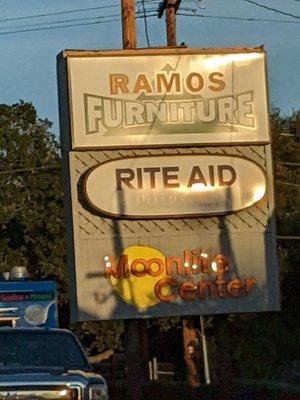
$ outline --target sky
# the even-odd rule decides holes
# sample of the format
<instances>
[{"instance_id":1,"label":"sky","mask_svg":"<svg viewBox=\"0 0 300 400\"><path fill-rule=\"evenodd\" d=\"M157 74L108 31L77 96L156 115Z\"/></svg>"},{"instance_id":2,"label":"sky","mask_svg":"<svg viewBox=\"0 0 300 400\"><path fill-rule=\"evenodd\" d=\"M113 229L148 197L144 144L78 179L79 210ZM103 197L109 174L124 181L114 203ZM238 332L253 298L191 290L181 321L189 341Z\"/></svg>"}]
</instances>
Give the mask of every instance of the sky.
<instances>
[{"instance_id":1,"label":"sky","mask_svg":"<svg viewBox=\"0 0 300 400\"><path fill-rule=\"evenodd\" d=\"M55 135L59 136L56 72L56 55L64 49L122 49L122 41L120 11L120 0L0 0L0 50L1 54L0 71L0 103L12 104L22 100L32 102L41 118L47 118L54 123L52 130ZM177 17L177 44L183 42L190 47L251 47L264 44L267 52L269 91L271 105L280 108L284 114L290 114L293 109L300 109L300 0L182 0ZM165 20L156 18L156 9L159 2L154 0L136 0L139 18L143 15L143 2L148 16L145 21L142 17L137 19L137 35L138 47L166 46Z\"/></svg>"}]
</instances>

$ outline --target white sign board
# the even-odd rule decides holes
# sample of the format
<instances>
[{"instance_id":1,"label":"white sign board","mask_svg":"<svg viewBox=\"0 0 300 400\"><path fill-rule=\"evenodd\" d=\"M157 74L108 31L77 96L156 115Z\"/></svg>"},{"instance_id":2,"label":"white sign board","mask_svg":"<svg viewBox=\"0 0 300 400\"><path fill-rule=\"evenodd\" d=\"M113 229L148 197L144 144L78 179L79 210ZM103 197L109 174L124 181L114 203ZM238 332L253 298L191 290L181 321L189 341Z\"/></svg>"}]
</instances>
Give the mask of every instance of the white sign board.
<instances>
[{"instance_id":1,"label":"white sign board","mask_svg":"<svg viewBox=\"0 0 300 400\"><path fill-rule=\"evenodd\" d=\"M265 55L260 49L251 51L229 52L217 54L202 53L196 50L187 52L174 50L173 53L160 51L133 53L128 51L118 52L100 52L95 56L84 57L80 56L68 57L68 78L73 149L90 148L101 148L118 146L127 147L171 145L181 145L225 143L231 144L246 143L265 143L269 141L269 135L266 90Z\"/></svg>"},{"instance_id":2,"label":"white sign board","mask_svg":"<svg viewBox=\"0 0 300 400\"><path fill-rule=\"evenodd\" d=\"M86 197L90 205L97 210L109 216L132 218L181 218L185 216L210 215L217 215L226 214L249 207L263 198L266 191L266 178L265 173L258 164L240 157L230 157L222 155L170 155L164 156L125 158L101 164L90 170L86 176L84 188Z\"/></svg>"}]
</instances>

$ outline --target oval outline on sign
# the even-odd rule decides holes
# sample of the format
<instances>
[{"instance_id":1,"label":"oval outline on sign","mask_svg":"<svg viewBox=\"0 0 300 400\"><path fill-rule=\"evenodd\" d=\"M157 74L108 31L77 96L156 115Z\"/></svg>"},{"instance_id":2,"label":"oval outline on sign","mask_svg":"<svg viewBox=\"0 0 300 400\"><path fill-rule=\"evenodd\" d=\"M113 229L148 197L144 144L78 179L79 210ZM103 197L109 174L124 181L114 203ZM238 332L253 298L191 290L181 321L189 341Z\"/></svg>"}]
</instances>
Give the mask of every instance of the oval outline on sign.
<instances>
[{"instance_id":1,"label":"oval outline on sign","mask_svg":"<svg viewBox=\"0 0 300 400\"><path fill-rule=\"evenodd\" d=\"M266 195L268 191L268 180L266 171L256 162L248 158L235 155L231 155L215 153L198 154L192 153L190 154L155 154L120 157L113 159L107 160L96 165L84 172L83 177L83 189L84 197L89 207L95 212L99 213L103 217L107 216L115 219L138 220L146 220L157 219L161 220L166 219L184 219L200 217L212 217L233 214L248 209L263 199ZM107 164L125 160L135 159L166 158L177 157L178 158L187 157L215 157L240 159L254 165L254 166L260 170L263 175L265 187L263 196L259 199L250 204L238 209L230 210L222 212L204 213L165 214L147 215L137 215L119 214L106 211L96 206L91 200L87 191L87 182L91 174L97 169Z\"/></svg>"}]
</instances>

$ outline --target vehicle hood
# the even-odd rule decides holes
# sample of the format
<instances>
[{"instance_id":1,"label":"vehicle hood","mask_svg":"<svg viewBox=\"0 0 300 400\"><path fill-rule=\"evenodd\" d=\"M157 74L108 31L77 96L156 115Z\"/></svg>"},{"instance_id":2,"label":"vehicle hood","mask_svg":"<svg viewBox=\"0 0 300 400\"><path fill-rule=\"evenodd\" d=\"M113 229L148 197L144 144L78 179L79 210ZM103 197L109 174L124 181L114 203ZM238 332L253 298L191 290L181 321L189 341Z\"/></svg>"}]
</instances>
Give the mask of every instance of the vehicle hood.
<instances>
[{"instance_id":1,"label":"vehicle hood","mask_svg":"<svg viewBox=\"0 0 300 400\"><path fill-rule=\"evenodd\" d=\"M64 384L71 383L80 386L85 387L89 384L98 384L106 386L106 383L104 379L101 375L91 372L87 372L76 370L72 370L59 373L52 371L42 372L22 371L18 370L14 371L11 370L7 371L0 371L0 387L6 385L14 384L16 386L20 385L33 384L43 384L47 385Z\"/></svg>"}]
</instances>

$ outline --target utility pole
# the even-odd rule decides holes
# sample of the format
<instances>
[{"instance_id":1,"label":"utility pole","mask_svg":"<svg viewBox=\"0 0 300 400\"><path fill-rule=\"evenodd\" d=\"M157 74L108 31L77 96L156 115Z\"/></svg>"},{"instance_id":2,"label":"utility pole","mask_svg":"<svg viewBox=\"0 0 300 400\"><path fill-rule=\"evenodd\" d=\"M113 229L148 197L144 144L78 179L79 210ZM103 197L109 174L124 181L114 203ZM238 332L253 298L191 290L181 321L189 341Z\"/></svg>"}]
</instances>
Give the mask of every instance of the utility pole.
<instances>
[{"instance_id":1,"label":"utility pole","mask_svg":"<svg viewBox=\"0 0 300 400\"><path fill-rule=\"evenodd\" d=\"M162 18L164 11L166 11L166 25L167 41L167 45L170 46L177 46L176 31L176 14L179 6L181 2L181 0L164 0L164 1L160 3L159 8L158 14L158 18Z\"/></svg>"},{"instance_id":2,"label":"utility pole","mask_svg":"<svg viewBox=\"0 0 300 400\"><path fill-rule=\"evenodd\" d=\"M143 400L144 397L143 392L144 386L149 378L148 365L148 358L147 353L148 349L147 340L147 322L144 320L133 319L124 321L125 335L126 368L127 393L130 400ZM136 49L137 42L136 37L135 6L135 0L121 0L122 18L123 49L126 50Z\"/></svg>"},{"instance_id":3,"label":"utility pole","mask_svg":"<svg viewBox=\"0 0 300 400\"><path fill-rule=\"evenodd\" d=\"M121 0L122 16L122 22L123 44L123 49L135 49L136 47L136 33L135 10L135 0Z\"/></svg>"}]
</instances>

